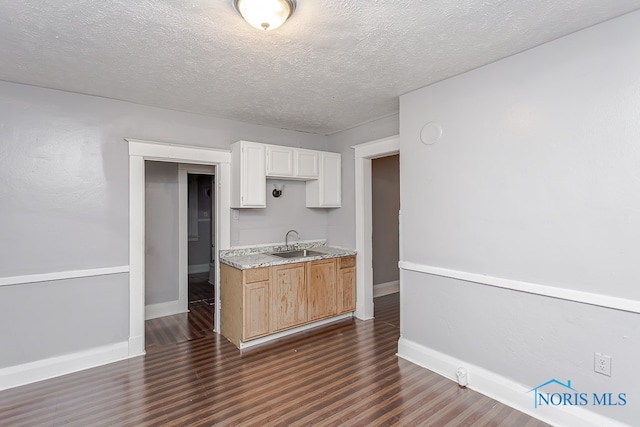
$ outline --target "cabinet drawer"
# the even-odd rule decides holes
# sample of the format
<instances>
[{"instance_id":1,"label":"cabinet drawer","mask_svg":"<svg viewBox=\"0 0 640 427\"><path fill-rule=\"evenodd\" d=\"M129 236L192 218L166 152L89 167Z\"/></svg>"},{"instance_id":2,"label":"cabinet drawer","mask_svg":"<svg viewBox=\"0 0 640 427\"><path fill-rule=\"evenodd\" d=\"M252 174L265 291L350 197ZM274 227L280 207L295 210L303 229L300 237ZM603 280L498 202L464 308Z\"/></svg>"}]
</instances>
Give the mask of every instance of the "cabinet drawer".
<instances>
[{"instance_id":1,"label":"cabinet drawer","mask_svg":"<svg viewBox=\"0 0 640 427\"><path fill-rule=\"evenodd\" d=\"M340 260L340 268L344 268L353 267L356 265L356 257L354 256L348 256L346 257L341 257Z\"/></svg>"},{"instance_id":2,"label":"cabinet drawer","mask_svg":"<svg viewBox=\"0 0 640 427\"><path fill-rule=\"evenodd\" d=\"M267 266L262 268L258 268L245 270L245 283L251 283L263 281L269 281L269 269Z\"/></svg>"}]
</instances>

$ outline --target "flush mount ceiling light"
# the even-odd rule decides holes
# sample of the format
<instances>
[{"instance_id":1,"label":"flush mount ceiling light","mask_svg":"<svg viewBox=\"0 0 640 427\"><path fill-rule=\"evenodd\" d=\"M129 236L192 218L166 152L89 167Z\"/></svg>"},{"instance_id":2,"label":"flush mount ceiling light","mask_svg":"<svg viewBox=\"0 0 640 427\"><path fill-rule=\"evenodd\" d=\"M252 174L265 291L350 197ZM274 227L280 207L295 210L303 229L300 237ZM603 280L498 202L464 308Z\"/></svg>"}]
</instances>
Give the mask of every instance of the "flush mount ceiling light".
<instances>
[{"instance_id":1,"label":"flush mount ceiling light","mask_svg":"<svg viewBox=\"0 0 640 427\"><path fill-rule=\"evenodd\" d=\"M296 7L296 0L234 0L233 4L236 9L245 20L252 26L261 30L272 30L281 26L292 14Z\"/></svg>"}]
</instances>

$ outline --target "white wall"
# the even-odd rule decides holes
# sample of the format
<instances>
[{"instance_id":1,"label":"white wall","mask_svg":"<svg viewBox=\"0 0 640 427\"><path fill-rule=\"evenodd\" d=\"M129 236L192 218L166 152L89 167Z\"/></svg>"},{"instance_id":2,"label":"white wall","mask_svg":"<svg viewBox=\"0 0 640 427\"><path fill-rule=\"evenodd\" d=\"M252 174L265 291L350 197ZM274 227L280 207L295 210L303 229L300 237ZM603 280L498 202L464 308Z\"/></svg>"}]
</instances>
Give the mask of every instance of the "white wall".
<instances>
[{"instance_id":1,"label":"white wall","mask_svg":"<svg viewBox=\"0 0 640 427\"><path fill-rule=\"evenodd\" d=\"M601 294L640 302L640 289L637 285L640 232L640 84L640 12L636 12L406 95L400 101L402 237L404 261L427 271L435 267L455 272L476 273L487 282L501 278L542 286L588 292L595 302ZM636 425L640 406L640 373L636 366L640 351L640 314L551 298L413 271L402 271L401 334L406 340L485 369L530 389L552 378L571 381L578 390L601 392L627 392L630 397L626 407L591 407L587 408L613 419ZM593 351L613 356L613 377L593 373ZM430 121L442 125L442 138L432 146L420 142L421 127Z\"/></svg>"},{"instance_id":2,"label":"white wall","mask_svg":"<svg viewBox=\"0 0 640 427\"><path fill-rule=\"evenodd\" d=\"M329 238L327 228L329 215L332 210L306 208L306 184L302 181L296 181L267 179L266 209L245 209L239 210L239 220L232 220L232 246L238 246L284 242L287 231L293 229L297 230L302 240L324 239ZM279 199L272 196L273 184L284 190ZM265 227L265 219L269 220ZM234 237L238 238L234 243Z\"/></svg>"},{"instance_id":3,"label":"white wall","mask_svg":"<svg viewBox=\"0 0 640 427\"><path fill-rule=\"evenodd\" d=\"M0 82L0 256L0 278L14 280L14 285L0 287L0 340L3 349L0 353L0 368L41 360L126 341L128 328L128 275L121 274L65 280L47 280L34 284L20 282L25 275L44 274L102 268L126 269L129 260L128 219L128 151L125 137L228 149L231 143L241 139L322 150L327 148L327 137L189 114L106 99L8 83ZM262 230L271 230L273 221L286 222L281 213L264 211ZM307 213L315 223L326 224L329 215L325 210ZM244 235L245 243L258 243L263 231L256 226L255 239L250 232ZM250 218L254 222L261 215L256 211ZM288 222L295 223L299 217L291 215ZM47 298L34 306L31 301ZM100 284L99 292L91 292Z\"/></svg>"},{"instance_id":4,"label":"white wall","mask_svg":"<svg viewBox=\"0 0 640 427\"><path fill-rule=\"evenodd\" d=\"M399 134L398 133L399 120L398 115L392 115L357 127L330 135L329 140L328 150L341 153L342 157L342 208L331 210L329 214L328 234L330 242L334 245L350 248L355 248L356 243L355 222L355 162L354 151L351 147L355 145Z\"/></svg>"},{"instance_id":5,"label":"white wall","mask_svg":"<svg viewBox=\"0 0 640 427\"><path fill-rule=\"evenodd\" d=\"M374 285L392 282L399 280L399 271L398 267L399 255L399 232L398 215L400 208L399 154L371 160L372 200L372 251L373 281Z\"/></svg>"},{"instance_id":6,"label":"white wall","mask_svg":"<svg viewBox=\"0 0 640 427\"><path fill-rule=\"evenodd\" d=\"M129 333L128 320L128 274L114 274L89 278L78 278L0 287L0 338L2 342L2 349L0 353L0 369L13 366L126 341ZM4 380L0 374L0 389L4 389Z\"/></svg>"},{"instance_id":7,"label":"white wall","mask_svg":"<svg viewBox=\"0 0 640 427\"><path fill-rule=\"evenodd\" d=\"M146 249L145 258L145 305L155 304L178 300L178 250L179 246L178 237L178 164L170 163L147 161L145 165L145 245Z\"/></svg>"}]
</instances>

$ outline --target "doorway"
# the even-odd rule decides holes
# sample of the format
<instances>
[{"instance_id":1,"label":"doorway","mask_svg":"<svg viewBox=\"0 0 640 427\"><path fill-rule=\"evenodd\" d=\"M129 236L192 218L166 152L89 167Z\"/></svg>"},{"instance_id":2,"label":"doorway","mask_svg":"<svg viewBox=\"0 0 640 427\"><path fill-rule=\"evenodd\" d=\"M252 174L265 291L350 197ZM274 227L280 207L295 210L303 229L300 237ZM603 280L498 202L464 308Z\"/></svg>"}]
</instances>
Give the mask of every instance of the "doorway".
<instances>
[{"instance_id":1,"label":"doorway","mask_svg":"<svg viewBox=\"0 0 640 427\"><path fill-rule=\"evenodd\" d=\"M145 354L145 161L150 160L166 162L185 163L196 165L215 165L217 170L216 213L215 222L217 249L227 249L230 245L230 168L231 156L228 150L163 143L125 138L128 143L129 153L129 325L128 357ZM186 272L188 266L186 237L180 247L179 269ZM179 235L187 235L187 220L179 222ZM220 313L216 305L215 314L215 331L219 333ZM179 200L180 205L184 202L185 208L178 210L186 216L186 207L187 199L186 195ZM217 294L219 294L219 271L216 271L215 285ZM216 265L218 265L218 250L216 250Z\"/></svg>"},{"instance_id":2,"label":"doorway","mask_svg":"<svg viewBox=\"0 0 640 427\"><path fill-rule=\"evenodd\" d=\"M215 166L199 166L180 164L172 162L145 161L145 231L146 239L145 268L145 347L147 351L160 347L194 339L214 332L215 241L216 218ZM186 254L187 260L183 263L182 259ZM185 263L186 268L178 268Z\"/></svg>"},{"instance_id":3,"label":"doorway","mask_svg":"<svg viewBox=\"0 0 640 427\"><path fill-rule=\"evenodd\" d=\"M189 311L201 306L214 306L215 262L215 218L215 175L195 173L190 173L187 166L187 194L188 270L188 305ZM211 322L213 322L213 310L211 309Z\"/></svg>"},{"instance_id":4,"label":"doorway","mask_svg":"<svg viewBox=\"0 0 640 427\"><path fill-rule=\"evenodd\" d=\"M373 277L373 297L375 298L399 292L399 213L400 207L399 154L372 159L372 255Z\"/></svg>"},{"instance_id":5,"label":"doorway","mask_svg":"<svg viewBox=\"0 0 640 427\"><path fill-rule=\"evenodd\" d=\"M373 249L372 238L372 159L398 154L400 150L399 135L394 136L357 145L352 147L355 151L355 191L356 197L355 201L356 221L356 249L358 254L356 268L357 283L356 288L357 296L356 317L362 320L372 319L374 315L373 294L373 266L372 253ZM399 259L402 259L401 242L399 242ZM399 213L398 220L401 228L401 213Z\"/></svg>"}]
</instances>

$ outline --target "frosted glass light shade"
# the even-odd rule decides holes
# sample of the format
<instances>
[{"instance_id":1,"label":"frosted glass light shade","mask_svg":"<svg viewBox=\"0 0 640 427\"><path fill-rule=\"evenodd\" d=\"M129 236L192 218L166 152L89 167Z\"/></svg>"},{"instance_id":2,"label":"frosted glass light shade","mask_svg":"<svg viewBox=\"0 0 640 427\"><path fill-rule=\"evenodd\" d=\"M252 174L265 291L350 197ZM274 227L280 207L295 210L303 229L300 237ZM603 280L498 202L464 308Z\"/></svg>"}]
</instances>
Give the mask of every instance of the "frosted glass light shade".
<instances>
[{"instance_id":1,"label":"frosted glass light shade","mask_svg":"<svg viewBox=\"0 0 640 427\"><path fill-rule=\"evenodd\" d=\"M295 10L296 4L295 0L234 0L234 6L245 20L252 26L261 30L272 30L281 26Z\"/></svg>"}]
</instances>

